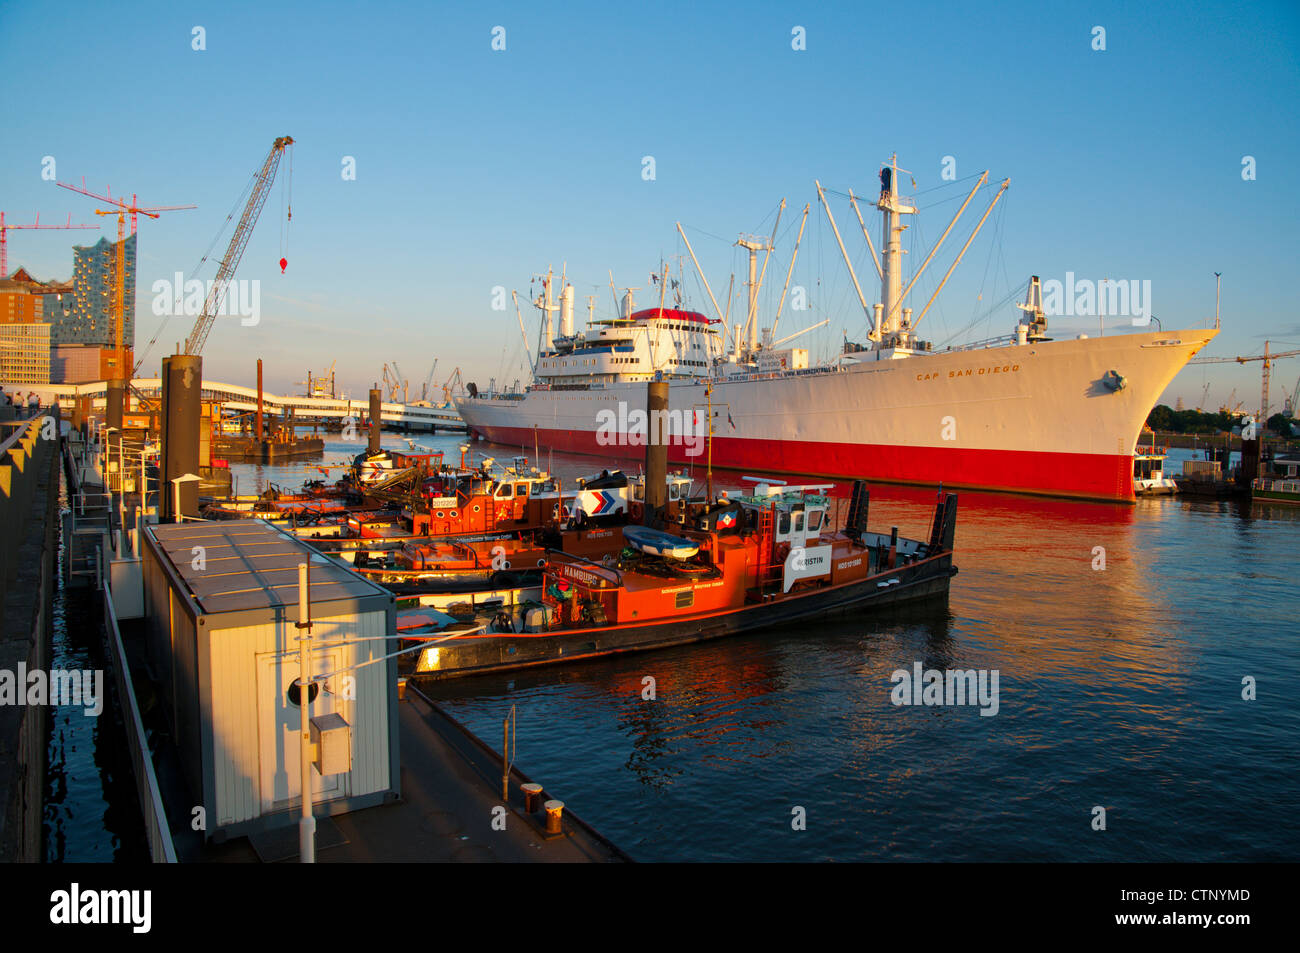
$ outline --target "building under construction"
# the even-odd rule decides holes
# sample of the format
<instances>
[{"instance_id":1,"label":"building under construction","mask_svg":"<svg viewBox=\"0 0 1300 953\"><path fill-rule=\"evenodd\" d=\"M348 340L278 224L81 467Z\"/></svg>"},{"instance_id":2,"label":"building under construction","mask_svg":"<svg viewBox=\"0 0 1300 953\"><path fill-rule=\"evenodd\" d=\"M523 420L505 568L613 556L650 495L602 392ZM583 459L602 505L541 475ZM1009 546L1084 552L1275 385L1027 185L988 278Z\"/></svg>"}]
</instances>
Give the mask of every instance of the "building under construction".
<instances>
[{"instance_id":1,"label":"building under construction","mask_svg":"<svg viewBox=\"0 0 1300 953\"><path fill-rule=\"evenodd\" d=\"M24 268L17 269L9 278L0 279L0 324L46 325L47 333L43 336L37 331L7 334L0 377L14 383L79 383L116 377L117 361L114 351L113 307L118 243L104 238L92 245L73 247L74 259L73 277L66 281L39 281ZM136 235L124 238L124 364L131 364L134 335ZM42 355L33 350L43 345Z\"/></svg>"}]
</instances>

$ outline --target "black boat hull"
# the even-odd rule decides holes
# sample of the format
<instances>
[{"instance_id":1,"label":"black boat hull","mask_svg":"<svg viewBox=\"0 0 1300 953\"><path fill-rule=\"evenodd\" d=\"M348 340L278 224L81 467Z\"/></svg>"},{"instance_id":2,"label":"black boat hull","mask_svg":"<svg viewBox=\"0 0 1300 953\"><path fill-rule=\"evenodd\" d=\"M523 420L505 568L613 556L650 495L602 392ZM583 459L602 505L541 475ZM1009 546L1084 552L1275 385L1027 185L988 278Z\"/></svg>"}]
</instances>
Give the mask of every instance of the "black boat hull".
<instances>
[{"instance_id":1,"label":"black boat hull","mask_svg":"<svg viewBox=\"0 0 1300 953\"><path fill-rule=\"evenodd\" d=\"M837 586L810 589L802 594L753 603L741 609L656 623L558 631L554 633L519 633L444 642L408 656L405 674L423 680L437 680L569 662L689 644L796 622L813 616L820 617L947 595L951 576L956 574L951 550L926 559Z\"/></svg>"}]
</instances>

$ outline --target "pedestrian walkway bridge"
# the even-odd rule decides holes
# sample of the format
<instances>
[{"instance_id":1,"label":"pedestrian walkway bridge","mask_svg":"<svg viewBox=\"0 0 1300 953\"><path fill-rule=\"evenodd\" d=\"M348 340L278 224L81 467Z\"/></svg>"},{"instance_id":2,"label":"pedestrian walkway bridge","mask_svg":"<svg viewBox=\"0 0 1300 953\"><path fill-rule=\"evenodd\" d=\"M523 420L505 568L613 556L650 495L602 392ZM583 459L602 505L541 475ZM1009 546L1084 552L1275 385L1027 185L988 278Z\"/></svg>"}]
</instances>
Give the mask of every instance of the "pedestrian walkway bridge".
<instances>
[{"instance_id":1,"label":"pedestrian walkway bridge","mask_svg":"<svg viewBox=\"0 0 1300 953\"><path fill-rule=\"evenodd\" d=\"M297 421L362 419L368 411L368 399L328 398L277 395L263 391L263 413L278 415L291 407ZM464 429L466 425L452 406L427 406L384 402L382 406L382 424L417 430ZM39 395L43 407L57 401L66 407L72 404L74 398L87 396L103 402L107 383L27 385L0 381L7 393L21 393L25 399L33 391ZM254 388L208 380L203 380L203 399L221 402L226 408L237 411L254 411L257 407L257 393ZM146 397L157 397L160 391L160 380L155 378L132 379L132 389Z\"/></svg>"}]
</instances>

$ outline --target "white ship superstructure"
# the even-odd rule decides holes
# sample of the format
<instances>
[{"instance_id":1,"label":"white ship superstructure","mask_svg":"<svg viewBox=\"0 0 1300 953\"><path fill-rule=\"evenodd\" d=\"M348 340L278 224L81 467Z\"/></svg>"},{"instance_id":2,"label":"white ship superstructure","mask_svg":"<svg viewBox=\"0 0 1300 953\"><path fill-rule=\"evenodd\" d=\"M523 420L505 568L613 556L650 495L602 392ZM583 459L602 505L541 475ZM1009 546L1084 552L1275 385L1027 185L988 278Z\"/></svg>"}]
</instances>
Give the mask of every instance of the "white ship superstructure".
<instances>
[{"instance_id":1,"label":"white ship superstructure","mask_svg":"<svg viewBox=\"0 0 1300 953\"><path fill-rule=\"evenodd\" d=\"M701 270L701 278L717 318L682 308L678 299L666 303L668 274L659 276L659 303L636 311L629 289L617 317L573 331L573 286L562 287L557 305L548 273L538 300L545 329L531 387L517 394L479 393L475 387L455 404L473 434L498 443L612 457L637 456L638 437L631 433L609 440L609 420L628 421L628 408L646 408L646 381L660 375L670 381L669 407L687 412L672 435L671 461L702 464L702 445L689 428L709 407L713 414L712 466L772 474L803 474L1128 501L1133 499L1133 452L1142 425L1159 395L1182 367L1217 333L1217 329L1144 332L1050 340L1039 281L1033 278L1010 336L974 346L937 350L917 336L917 327L979 230L978 225L919 314L903 303L986 177L982 175L948 228L908 282L903 281L901 239L904 217L917 212L913 201L898 194L898 168L893 161L882 168L880 254L870 245L880 280L880 301L869 306L850 264L853 286L870 322L866 345L850 345L831 363L810 367L807 351L758 328L756 297L772 242L743 236L737 244L749 251L747 310L730 330ZM1008 185L1003 181L980 221L981 226ZM842 253L844 244L827 204L827 214ZM552 334L552 313L560 312L559 336Z\"/></svg>"}]
</instances>

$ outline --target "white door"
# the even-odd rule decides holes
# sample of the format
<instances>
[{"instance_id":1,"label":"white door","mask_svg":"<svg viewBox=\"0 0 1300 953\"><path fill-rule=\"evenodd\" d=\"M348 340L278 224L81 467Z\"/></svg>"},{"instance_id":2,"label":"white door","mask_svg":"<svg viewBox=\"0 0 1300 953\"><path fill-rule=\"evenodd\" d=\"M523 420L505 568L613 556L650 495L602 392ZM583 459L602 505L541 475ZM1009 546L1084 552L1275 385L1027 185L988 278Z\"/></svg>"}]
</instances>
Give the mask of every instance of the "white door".
<instances>
[{"instance_id":1,"label":"white door","mask_svg":"<svg viewBox=\"0 0 1300 953\"><path fill-rule=\"evenodd\" d=\"M258 680L260 752L260 792L263 813L300 805L300 708L289 700L288 690L301 671L297 652L284 655L268 653L258 655ZM336 712L352 723L352 705L339 697L343 675L336 675L323 682L310 706L309 715L316 716ZM312 773L313 803L348 796L351 776L345 773L323 776L313 766ZM313 651L313 678L335 672L342 666L342 653L337 649Z\"/></svg>"}]
</instances>

